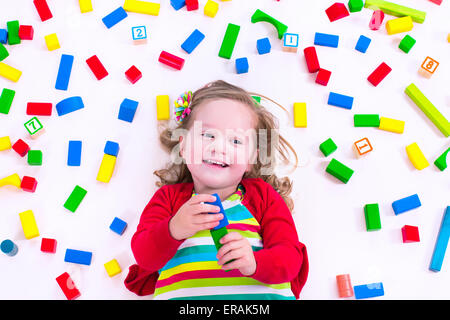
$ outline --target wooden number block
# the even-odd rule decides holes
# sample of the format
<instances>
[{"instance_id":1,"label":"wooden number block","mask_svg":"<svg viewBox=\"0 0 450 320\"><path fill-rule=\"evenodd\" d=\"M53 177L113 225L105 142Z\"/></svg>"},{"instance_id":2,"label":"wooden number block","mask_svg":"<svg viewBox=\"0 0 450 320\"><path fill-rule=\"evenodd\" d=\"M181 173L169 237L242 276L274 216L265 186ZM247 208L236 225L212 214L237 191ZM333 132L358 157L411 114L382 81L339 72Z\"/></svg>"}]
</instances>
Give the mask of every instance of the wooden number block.
<instances>
[{"instance_id":1,"label":"wooden number block","mask_svg":"<svg viewBox=\"0 0 450 320\"><path fill-rule=\"evenodd\" d=\"M420 74L427 78L431 78L431 77L434 73L439 65L439 62L427 56L423 63L422 64L419 70L419 74Z\"/></svg>"}]
</instances>

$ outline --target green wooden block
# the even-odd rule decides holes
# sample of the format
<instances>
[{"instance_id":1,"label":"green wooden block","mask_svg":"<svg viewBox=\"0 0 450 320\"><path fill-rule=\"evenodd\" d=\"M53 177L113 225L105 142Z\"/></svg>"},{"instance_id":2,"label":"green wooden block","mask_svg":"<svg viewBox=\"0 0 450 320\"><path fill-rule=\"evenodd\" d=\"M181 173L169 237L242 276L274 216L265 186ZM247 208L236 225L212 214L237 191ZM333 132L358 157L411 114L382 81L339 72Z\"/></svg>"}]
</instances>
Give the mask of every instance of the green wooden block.
<instances>
[{"instance_id":1,"label":"green wooden block","mask_svg":"<svg viewBox=\"0 0 450 320\"><path fill-rule=\"evenodd\" d=\"M13 20L15 21L11 21L7 22L8 42L9 45L21 44L21 40L19 36L19 21L17 20Z\"/></svg>"},{"instance_id":2,"label":"green wooden block","mask_svg":"<svg viewBox=\"0 0 450 320\"><path fill-rule=\"evenodd\" d=\"M416 42L416 40L410 36L409 35L405 35L405 36L401 41L399 45L399 48L406 53L410 53L409 52Z\"/></svg>"},{"instance_id":3,"label":"green wooden block","mask_svg":"<svg viewBox=\"0 0 450 320\"><path fill-rule=\"evenodd\" d=\"M449 148L435 160L434 163L437 166L440 171L444 171L447 167L447 162L446 158L450 151L450 148Z\"/></svg>"},{"instance_id":4,"label":"green wooden block","mask_svg":"<svg viewBox=\"0 0 450 320\"><path fill-rule=\"evenodd\" d=\"M380 217L379 208L378 204L366 204L364 207L364 211L367 231L381 230L381 224Z\"/></svg>"},{"instance_id":5,"label":"green wooden block","mask_svg":"<svg viewBox=\"0 0 450 320\"><path fill-rule=\"evenodd\" d=\"M422 111L445 136L448 137L450 136L450 123L439 111L425 96L415 85L416 84L411 83L405 90L405 92L411 99Z\"/></svg>"},{"instance_id":6,"label":"green wooden block","mask_svg":"<svg viewBox=\"0 0 450 320\"><path fill-rule=\"evenodd\" d=\"M5 46L1 43L0 44L0 61L3 61L7 56L8 58L9 54Z\"/></svg>"},{"instance_id":7,"label":"green wooden block","mask_svg":"<svg viewBox=\"0 0 450 320\"><path fill-rule=\"evenodd\" d=\"M264 12L259 9L257 9L254 13L251 18L251 22L253 23L260 22L267 22L273 25L276 29L278 34L278 39L282 39L288 28L288 26L282 23Z\"/></svg>"},{"instance_id":8,"label":"green wooden block","mask_svg":"<svg viewBox=\"0 0 450 320\"><path fill-rule=\"evenodd\" d=\"M354 127L376 127L378 128L380 124L380 118L378 114L354 114Z\"/></svg>"},{"instance_id":9,"label":"green wooden block","mask_svg":"<svg viewBox=\"0 0 450 320\"><path fill-rule=\"evenodd\" d=\"M77 185L76 185L74 189L64 204L65 208L72 212L75 212L87 193L87 191L81 187Z\"/></svg>"},{"instance_id":10,"label":"green wooden block","mask_svg":"<svg viewBox=\"0 0 450 320\"><path fill-rule=\"evenodd\" d=\"M361 0L349 0L348 5L350 13L351 12L357 12L361 11L364 5L363 1Z\"/></svg>"},{"instance_id":11,"label":"green wooden block","mask_svg":"<svg viewBox=\"0 0 450 320\"><path fill-rule=\"evenodd\" d=\"M7 114L9 113L11 105L15 95L15 91L10 89L4 88L0 97L0 113Z\"/></svg>"},{"instance_id":12,"label":"green wooden block","mask_svg":"<svg viewBox=\"0 0 450 320\"><path fill-rule=\"evenodd\" d=\"M426 16L426 12L421 11L389 2L381 0L366 0L364 6L365 8L369 8L375 10L380 9L386 14L398 17L410 16L414 22L420 23L424 22Z\"/></svg>"},{"instance_id":13,"label":"green wooden block","mask_svg":"<svg viewBox=\"0 0 450 320\"><path fill-rule=\"evenodd\" d=\"M320 144L319 148L324 155L325 157L329 155L335 151L336 149L337 151L337 146L331 138L328 139Z\"/></svg>"},{"instance_id":14,"label":"green wooden block","mask_svg":"<svg viewBox=\"0 0 450 320\"><path fill-rule=\"evenodd\" d=\"M40 150L29 150L28 153L28 158L27 160L29 165L34 165L38 166L42 165L42 151Z\"/></svg>"},{"instance_id":15,"label":"green wooden block","mask_svg":"<svg viewBox=\"0 0 450 320\"><path fill-rule=\"evenodd\" d=\"M353 175L354 171L337 160L333 158L328 165L326 169L326 172L330 174L344 183L347 183L351 177Z\"/></svg>"},{"instance_id":16,"label":"green wooden block","mask_svg":"<svg viewBox=\"0 0 450 320\"><path fill-rule=\"evenodd\" d=\"M219 250L222 246L222 244L220 244L220 239L227 234L228 234L227 228L225 227L223 227L216 230L212 229L210 231L212 237L217 250Z\"/></svg>"},{"instance_id":17,"label":"green wooden block","mask_svg":"<svg viewBox=\"0 0 450 320\"><path fill-rule=\"evenodd\" d=\"M43 130L43 126L41 122L39 121L37 117L34 117L32 118L24 124L25 127L29 134L32 136L39 132L39 131Z\"/></svg>"},{"instance_id":18,"label":"green wooden block","mask_svg":"<svg viewBox=\"0 0 450 320\"><path fill-rule=\"evenodd\" d=\"M240 30L240 26L230 23L229 23L226 30L222 43L219 53L219 56L223 58L230 59Z\"/></svg>"}]
</instances>

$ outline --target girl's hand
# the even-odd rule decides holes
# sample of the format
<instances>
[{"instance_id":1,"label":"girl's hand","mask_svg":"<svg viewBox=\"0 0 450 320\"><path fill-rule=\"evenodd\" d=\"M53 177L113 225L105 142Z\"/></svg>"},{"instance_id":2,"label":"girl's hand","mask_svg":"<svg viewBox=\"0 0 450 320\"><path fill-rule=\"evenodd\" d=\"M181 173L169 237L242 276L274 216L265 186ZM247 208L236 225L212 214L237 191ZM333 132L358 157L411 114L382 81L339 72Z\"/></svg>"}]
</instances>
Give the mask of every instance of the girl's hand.
<instances>
[{"instance_id":1,"label":"girl's hand","mask_svg":"<svg viewBox=\"0 0 450 320\"><path fill-rule=\"evenodd\" d=\"M245 276L250 276L254 274L256 270L256 263L251 245L247 239L237 232L231 232L221 238L220 243L224 245L219 249L217 256L219 265L222 265L222 269L226 270L237 269ZM234 261L227 263L229 261L234 259Z\"/></svg>"},{"instance_id":2,"label":"girl's hand","mask_svg":"<svg viewBox=\"0 0 450 320\"><path fill-rule=\"evenodd\" d=\"M199 231L213 228L219 225L219 221L223 218L223 214L208 214L220 211L220 207L211 204L201 203L202 202L214 202L216 198L215 196L208 194L197 194L184 203L180 208L177 213L173 216L169 222L169 231L172 237L177 240L185 239L191 237Z\"/></svg>"}]
</instances>

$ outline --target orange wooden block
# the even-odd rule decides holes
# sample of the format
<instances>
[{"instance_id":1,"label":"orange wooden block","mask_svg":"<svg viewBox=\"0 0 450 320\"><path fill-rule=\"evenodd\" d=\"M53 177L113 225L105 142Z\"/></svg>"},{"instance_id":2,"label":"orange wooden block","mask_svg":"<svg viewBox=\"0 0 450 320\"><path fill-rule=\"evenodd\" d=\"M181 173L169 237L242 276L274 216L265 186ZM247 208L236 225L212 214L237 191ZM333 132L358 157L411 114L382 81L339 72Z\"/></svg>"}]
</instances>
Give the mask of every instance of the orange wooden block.
<instances>
[{"instance_id":1,"label":"orange wooden block","mask_svg":"<svg viewBox=\"0 0 450 320\"><path fill-rule=\"evenodd\" d=\"M428 78L430 78L434 73L439 65L439 62L427 56L423 63L422 64L420 70L419 68L419 73L424 76Z\"/></svg>"},{"instance_id":2,"label":"orange wooden block","mask_svg":"<svg viewBox=\"0 0 450 320\"><path fill-rule=\"evenodd\" d=\"M373 150L372 146L371 146L370 142L366 137L355 142L354 145L359 156L363 155Z\"/></svg>"},{"instance_id":3,"label":"orange wooden block","mask_svg":"<svg viewBox=\"0 0 450 320\"><path fill-rule=\"evenodd\" d=\"M353 294L353 289L351 284L350 275L348 274L344 274L340 275L337 275L336 277L338 289L339 297L343 298L344 297L352 297L354 293Z\"/></svg>"}]
</instances>

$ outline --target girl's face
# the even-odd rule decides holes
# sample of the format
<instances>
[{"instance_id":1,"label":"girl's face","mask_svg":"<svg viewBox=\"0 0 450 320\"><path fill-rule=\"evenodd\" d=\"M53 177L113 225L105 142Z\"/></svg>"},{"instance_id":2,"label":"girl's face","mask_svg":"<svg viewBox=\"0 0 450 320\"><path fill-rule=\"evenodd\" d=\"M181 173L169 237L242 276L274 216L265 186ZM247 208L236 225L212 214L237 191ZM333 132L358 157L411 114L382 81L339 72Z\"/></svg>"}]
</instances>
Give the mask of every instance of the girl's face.
<instances>
[{"instance_id":1,"label":"girl's face","mask_svg":"<svg viewBox=\"0 0 450 320\"><path fill-rule=\"evenodd\" d=\"M250 171L252 164L256 164L256 117L249 107L237 101L225 99L207 101L197 107L192 115L192 124L186 136L181 138L180 150L194 181L196 188L222 189L239 183L246 171Z\"/></svg>"}]
</instances>

